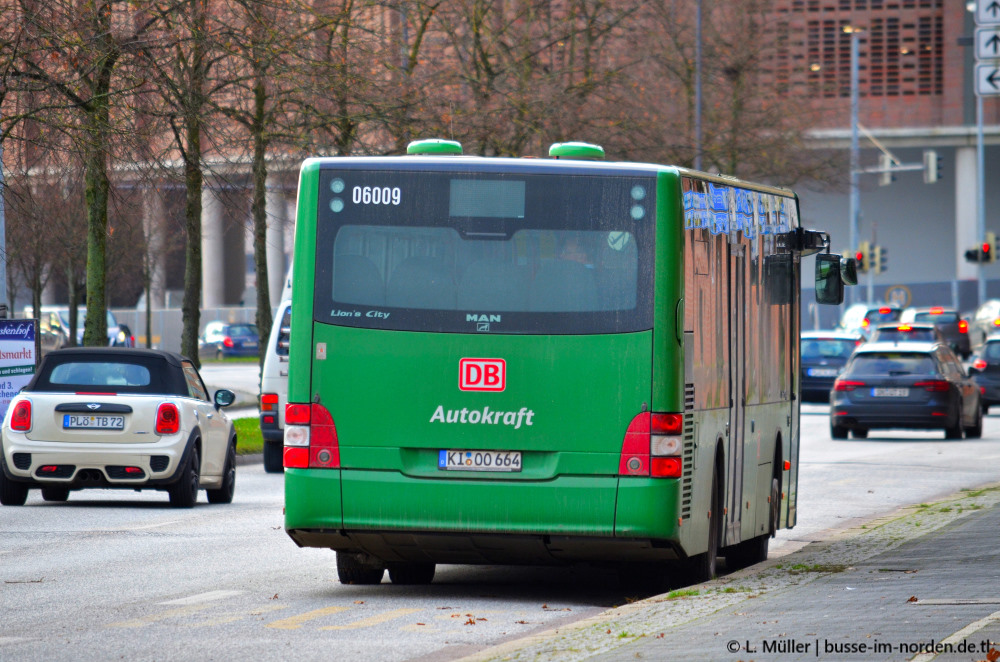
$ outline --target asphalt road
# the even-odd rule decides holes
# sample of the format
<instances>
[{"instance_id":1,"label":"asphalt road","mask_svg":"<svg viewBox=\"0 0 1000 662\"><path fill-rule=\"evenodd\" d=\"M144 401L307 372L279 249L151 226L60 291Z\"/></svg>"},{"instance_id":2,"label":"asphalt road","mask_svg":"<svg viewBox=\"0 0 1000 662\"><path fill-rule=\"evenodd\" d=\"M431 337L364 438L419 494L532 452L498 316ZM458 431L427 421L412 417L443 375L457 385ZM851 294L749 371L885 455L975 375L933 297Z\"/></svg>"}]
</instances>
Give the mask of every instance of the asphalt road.
<instances>
[{"instance_id":1,"label":"asphalt road","mask_svg":"<svg viewBox=\"0 0 1000 662\"><path fill-rule=\"evenodd\" d=\"M375 586L345 586L337 583L334 554L325 550L298 549L282 531L282 476L265 474L260 465L240 466L233 505L208 505L203 496L194 510L172 510L164 493L102 490L74 493L65 504L48 504L33 491L26 506L0 509L0 660L37 660L233 658L431 660L493 656L496 645L521 646L522 638L603 616L605 611L640 596L625 596L610 571L588 568L441 567L433 585L422 587ZM997 480L1000 462L1000 416L987 417L983 440L944 441L942 433L889 433L864 440L830 441L825 407L806 406L803 416L799 524L774 541L773 556L809 553L799 548L907 504L925 502L952 492ZM581 659L592 653L586 647L557 654L549 647L543 658ZM634 607L657 604L653 598Z\"/></svg>"}]
</instances>

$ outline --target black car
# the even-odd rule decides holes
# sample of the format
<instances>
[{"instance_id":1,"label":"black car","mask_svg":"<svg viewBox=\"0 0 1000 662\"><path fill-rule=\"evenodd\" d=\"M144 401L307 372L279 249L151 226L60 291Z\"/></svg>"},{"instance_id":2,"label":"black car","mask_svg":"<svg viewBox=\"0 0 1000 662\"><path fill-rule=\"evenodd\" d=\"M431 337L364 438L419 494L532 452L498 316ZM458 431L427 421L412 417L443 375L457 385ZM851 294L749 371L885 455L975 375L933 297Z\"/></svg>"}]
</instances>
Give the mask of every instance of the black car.
<instances>
[{"instance_id":1,"label":"black car","mask_svg":"<svg viewBox=\"0 0 1000 662\"><path fill-rule=\"evenodd\" d=\"M970 370L973 379L980 389L982 410L985 414L990 406L1000 404L1000 335L994 335L988 337L975 355Z\"/></svg>"},{"instance_id":2,"label":"black car","mask_svg":"<svg viewBox=\"0 0 1000 662\"><path fill-rule=\"evenodd\" d=\"M855 349L863 340L858 334L835 331L812 331L801 333L801 397L803 402L812 402L827 403L835 380L840 373Z\"/></svg>"},{"instance_id":3,"label":"black car","mask_svg":"<svg viewBox=\"0 0 1000 662\"><path fill-rule=\"evenodd\" d=\"M899 323L880 324L875 326L869 338L870 342L932 342L946 344L946 339L933 323Z\"/></svg>"},{"instance_id":4,"label":"black car","mask_svg":"<svg viewBox=\"0 0 1000 662\"><path fill-rule=\"evenodd\" d=\"M906 343L867 343L857 349L831 392L831 438L845 439L849 431L857 438L866 438L870 429L944 429L946 439L961 439L963 431L968 438L981 438L983 413L980 404L980 390L966 373L956 354L946 344L910 342Z\"/></svg>"},{"instance_id":5,"label":"black car","mask_svg":"<svg viewBox=\"0 0 1000 662\"><path fill-rule=\"evenodd\" d=\"M968 321L964 320L956 309L937 306L933 307L909 308L904 311L899 321L913 323L932 323L942 335L944 339L963 360L969 358L971 352Z\"/></svg>"}]
</instances>

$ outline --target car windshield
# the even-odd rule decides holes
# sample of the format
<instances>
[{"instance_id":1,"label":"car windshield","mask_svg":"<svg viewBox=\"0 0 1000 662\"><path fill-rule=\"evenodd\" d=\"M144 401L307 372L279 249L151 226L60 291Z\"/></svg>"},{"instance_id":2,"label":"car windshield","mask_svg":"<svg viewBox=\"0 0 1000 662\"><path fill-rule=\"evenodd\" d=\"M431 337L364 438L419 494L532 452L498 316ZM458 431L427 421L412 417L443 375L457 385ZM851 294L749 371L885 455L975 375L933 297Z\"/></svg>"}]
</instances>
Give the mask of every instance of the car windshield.
<instances>
[{"instance_id":1,"label":"car windshield","mask_svg":"<svg viewBox=\"0 0 1000 662\"><path fill-rule=\"evenodd\" d=\"M829 358L848 358L857 346L856 341L845 339L803 339L802 350L802 359L807 360L811 360Z\"/></svg>"},{"instance_id":2,"label":"car windshield","mask_svg":"<svg viewBox=\"0 0 1000 662\"><path fill-rule=\"evenodd\" d=\"M856 355L850 366L850 373L857 375L904 375L908 374L927 375L936 373L935 363L929 354L919 353L870 352Z\"/></svg>"},{"instance_id":3,"label":"car windshield","mask_svg":"<svg viewBox=\"0 0 1000 662\"><path fill-rule=\"evenodd\" d=\"M1000 341L986 343L982 351L983 358L994 361L1000 360Z\"/></svg>"},{"instance_id":4,"label":"car windshield","mask_svg":"<svg viewBox=\"0 0 1000 662\"><path fill-rule=\"evenodd\" d=\"M882 308L880 309L874 309L869 311L866 316L870 323L874 325L883 322L889 322L896 321L900 318L901 311L897 309L887 308Z\"/></svg>"}]
</instances>

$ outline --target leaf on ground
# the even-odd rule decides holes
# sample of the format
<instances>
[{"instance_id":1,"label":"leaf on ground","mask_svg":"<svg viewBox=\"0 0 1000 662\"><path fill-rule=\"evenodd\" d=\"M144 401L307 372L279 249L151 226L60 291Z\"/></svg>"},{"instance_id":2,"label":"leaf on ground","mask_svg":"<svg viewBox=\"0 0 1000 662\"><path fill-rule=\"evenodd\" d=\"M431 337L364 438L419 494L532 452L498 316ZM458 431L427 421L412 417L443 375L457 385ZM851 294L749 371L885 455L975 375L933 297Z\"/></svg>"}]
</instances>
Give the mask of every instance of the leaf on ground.
<instances>
[{"instance_id":1,"label":"leaf on ground","mask_svg":"<svg viewBox=\"0 0 1000 662\"><path fill-rule=\"evenodd\" d=\"M907 601L908 602L917 602L918 600L919 599L915 596L911 596Z\"/></svg>"}]
</instances>

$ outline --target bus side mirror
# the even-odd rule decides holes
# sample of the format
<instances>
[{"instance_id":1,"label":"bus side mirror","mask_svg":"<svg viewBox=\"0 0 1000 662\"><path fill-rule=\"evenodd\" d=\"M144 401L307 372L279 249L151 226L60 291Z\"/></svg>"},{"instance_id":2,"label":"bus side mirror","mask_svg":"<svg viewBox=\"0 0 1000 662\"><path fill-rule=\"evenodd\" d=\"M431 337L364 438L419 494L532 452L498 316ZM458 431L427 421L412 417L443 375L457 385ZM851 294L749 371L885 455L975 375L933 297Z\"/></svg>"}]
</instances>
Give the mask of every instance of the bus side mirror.
<instances>
[{"instance_id":1,"label":"bus side mirror","mask_svg":"<svg viewBox=\"0 0 1000 662\"><path fill-rule=\"evenodd\" d=\"M815 292L817 302L821 304L841 304L844 299L844 281L841 275L841 256L834 254L825 253L816 255Z\"/></svg>"},{"instance_id":2,"label":"bus side mirror","mask_svg":"<svg viewBox=\"0 0 1000 662\"><path fill-rule=\"evenodd\" d=\"M840 257L840 268L841 278L845 285L857 285L858 281L857 272L857 262L855 258L847 257Z\"/></svg>"}]
</instances>

